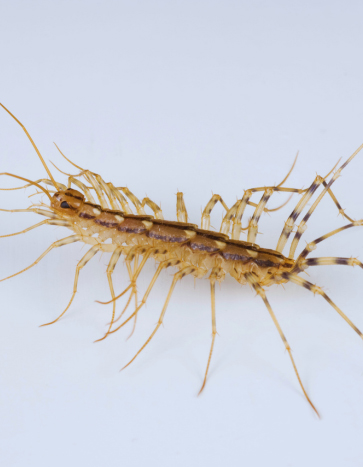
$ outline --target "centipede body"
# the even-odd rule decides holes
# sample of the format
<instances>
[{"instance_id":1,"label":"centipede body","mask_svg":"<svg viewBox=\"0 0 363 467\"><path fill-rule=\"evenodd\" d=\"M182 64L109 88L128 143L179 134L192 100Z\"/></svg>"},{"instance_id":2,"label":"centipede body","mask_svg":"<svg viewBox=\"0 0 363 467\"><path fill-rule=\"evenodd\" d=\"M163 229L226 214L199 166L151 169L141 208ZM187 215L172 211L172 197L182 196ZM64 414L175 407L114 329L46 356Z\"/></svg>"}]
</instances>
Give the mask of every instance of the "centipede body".
<instances>
[{"instance_id":1,"label":"centipede body","mask_svg":"<svg viewBox=\"0 0 363 467\"><path fill-rule=\"evenodd\" d=\"M1 104L4 109L19 123L27 135L45 168L49 178L32 181L23 176L6 173L2 174L19 179L34 187L48 198L46 205L42 200L29 208L12 211L28 211L44 216L45 220L18 233L24 233L41 225L54 225L68 228L73 234L55 242L28 267L2 280L8 279L26 271L37 264L52 249L78 242L90 246L76 267L73 291L68 305L58 317L46 325L53 324L65 314L71 305L77 290L79 274L84 266L98 253L102 252L111 254L106 271L111 298L108 302L113 309L107 330L101 340L121 329L126 323L133 321L135 326L137 316L144 305L162 271L171 268L177 268L157 323L149 338L124 368L128 366L145 348L153 338L162 324L173 292L178 281L189 274L197 279L208 278L210 283L212 334L212 340L201 392L205 386L217 333L215 295L215 283L222 283L228 274L241 285L249 285L263 301L288 353L301 389L314 411L318 413L310 399L301 380L287 340L267 297L266 288L291 282L321 296L363 340L362 332L319 286L308 281L301 275L307 268L322 265L338 265L363 267L363 263L356 258L328 257L308 257L320 243L347 229L363 226L363 220L354 220L345 213L332 190L332 186L344 169L362 149L363 144L338 168L334 167L326 176L317 175L306 189L301 189L282 186L286 183L289 173L279 185L272 186L248 188L232 207L228 207L220 195L213 195L202 213L201 226L190 223L182 192L178 192L176 202L177 220L165 220L160 206L147 197L140 201L127 187L117 187L113 183L104 181L100 175L84 169L69 161L79 172L74 175L68 175L67 185L56 181L24 126ZM299 195L299 200L286 221L275 249L261 248L256 242L261 215L268 210L267 206L270 199L277 192ZM296 258L296 251L310 218L324 196L329 197L339 213L348 223L308 243ZM141 301L137 297L137 282L144 265L152 259L156 262L156 271ZM130 284L118 295L114 291L113 275L116 264L122 258L125 262ZM211 229L210 220L212 210L219 201L225 210L219 233ZM129 293L129 297L125 306L117 317L116 311L117 299ZM253 214L244 227L242 222L247 207L253 207ZM123 321L119 322L131 303L135 299L135 310ZM292 237L289 253L286 257L282 252ZM240 240L241 231L246 231L247 241ZM251 198L259 193L261 198L254 203ZM306 214L299 220L306 207ZM145 212L146 207L150 210L150 214ZM130 204L134 206L135 212L131 209Z\"/></svg>"}]
</instances>

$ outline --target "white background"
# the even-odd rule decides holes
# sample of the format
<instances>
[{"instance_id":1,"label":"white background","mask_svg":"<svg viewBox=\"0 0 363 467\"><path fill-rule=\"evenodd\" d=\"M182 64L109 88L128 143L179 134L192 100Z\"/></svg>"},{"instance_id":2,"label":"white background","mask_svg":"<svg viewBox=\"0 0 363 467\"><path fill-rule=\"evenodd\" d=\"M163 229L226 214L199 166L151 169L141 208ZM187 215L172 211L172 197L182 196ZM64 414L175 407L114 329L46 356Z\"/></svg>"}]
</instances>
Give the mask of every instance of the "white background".
<instances>
[{"instance_id":1,"label":"white background","mask_svg":"<svg viewBox=\"0 0 363 467\"><path fill-rule=\"evenodd\" d=\"M183 190L191 222L197 222L212 192L221 194L229 206L248 188L279 183L290 168L297 150L301 152L288 186L307 187L318 173L324 176L341 157L345 160L363 141L362 3L358 1L273 2L223 1L88 1L28 2L0 0L0 99L26 126L48 162L49 158L67 172L76 172L53 147L54 140L73 161L119 186L126 185L139 197L147 195L161 204L166 218L175 220L175 192ZM93 259L81 273L79 292L69 312L56 325L40 329L38 325L55 318L69 301L76 263L86 250L76 244L54 251L30 271L0 284L0 359L1 363L0 408L0 443L2 466L155 466L360 466L363 453L363 344L356 334L323 299L292 284L268 289L268 297L290 343L306 389L322 415L319 421L303 396L282 343L261 300L229 278L217 292L217 339L206 390L197 398L204 372L211 339L209 281L186 278L176 287L162 327L148 347L126 371L118 372L146 340L157 320L171 280L171 272L163 274L139 317L135 335L127 341L131 326L94 345L93 341L104 334L111 310L94 302L109 297L106 275L107 254ZM310 280L319 284L359 327L363 328L362 269L339 266L310 268ZM20 127L2 109L0 113L0 170L38 179L46 174ZM2 278L27 266L54 241L70 234L62 228L42 227L22 236L0 239L0 272ZM358 155L332 188L348 214L357 219L363 218L362 196L363 154ZM363 256L362 229L349 229L321 244L314 256ZM330 200L325 198L313 215L304 239L311 240L345 223ZM295 197L284 210L261 218L259 244L274 249L284 222L297 201ZM41 220L35 215L0 213L0 235L17 231ZM26 198L35 190L0 192L1 208L27 207L34 198ZM127 283L125 268L120 264L114 276L118 291ZM140 291L144 290L155 268L151 260L140 279ZM211 224L218 228L223 211L217 206ZM274 194L269 207L280 205L287 196ZM20 186L17 181L1 177L1 187ZM66 177L52 169L57 180L64 182Z\"/></svg>"}]
</instances>

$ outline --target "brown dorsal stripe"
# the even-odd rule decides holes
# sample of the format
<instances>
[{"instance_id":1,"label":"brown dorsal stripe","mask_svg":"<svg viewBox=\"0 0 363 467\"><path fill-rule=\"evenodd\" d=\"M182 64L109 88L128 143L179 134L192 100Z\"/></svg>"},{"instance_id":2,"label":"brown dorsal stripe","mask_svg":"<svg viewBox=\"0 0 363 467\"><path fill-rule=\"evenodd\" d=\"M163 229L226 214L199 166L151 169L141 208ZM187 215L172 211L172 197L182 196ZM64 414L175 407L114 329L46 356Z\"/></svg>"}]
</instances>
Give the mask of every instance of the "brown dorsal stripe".
<instances>
[{"instance_id":1,"label":"brown dorsal stripe","mask_svg":"<svg viewBox=\"0 0 363 467\"><path fill-rule=\"evenodd\" d=\"M117 226L117 230L121 232L138 234L142 234L147 232L149 230L145 224L151 221L145 221L139 219L141 218L136 218L136 216L130 217L132 216L128 215L124 217L124 221L120 224ZM142 217L144 216L139 216Z\"/></svg>"},{"instance_id":2,"label":"brown dorsal stripe","mask_svg":"<svg viewBox=\"0 0 363 467\"><path fill-rule=\"evenodd\" d=\"M156 224L153 220L153 227L149 230L148 235L151 238L165 242L178 243L185 243L189 241L192 235L196 236L195 235L194 231L177 228L173 226L168 225L164 225Z\"/></svg>"},{"instance_id":3,"label":"brown dorsal stripe","mask_svg":"<svg viewBox=\"0 0 363 467\"><path fill-rule=\"evenodd\" d=\"M174 221L168 221L161 219L153 219L152 222L156 225L161 225L170 226L178 229L187 230L192 230L196 231L198 229L198 225L194 224L178 222Z\"/></svg>"},{"instance_id":4,"label":"brown dorsal stripe","mask_svg":"<svg viewBox=\"0 0 363 467\"><path fill-rule=\"evenodd\" d=\"M215 253L223 249L226 245L226 243L219 240L202 235L197 235L192 239L188 245L192 250L203 251L209 253Z\"/></svg>"},{"instance_id":5,"label":"brown dorsal stripe","mask_svg":"<svg viewBox=\"0 0 363 467\"><path fill-rule=\"evenodd\" d=\"M216 232L208 230L196 229L198 236L202 236L208 238L216 240L226 241L230 240L229 239L228 235L223 234L219 232Z\"/></svg>"}]
</instances>

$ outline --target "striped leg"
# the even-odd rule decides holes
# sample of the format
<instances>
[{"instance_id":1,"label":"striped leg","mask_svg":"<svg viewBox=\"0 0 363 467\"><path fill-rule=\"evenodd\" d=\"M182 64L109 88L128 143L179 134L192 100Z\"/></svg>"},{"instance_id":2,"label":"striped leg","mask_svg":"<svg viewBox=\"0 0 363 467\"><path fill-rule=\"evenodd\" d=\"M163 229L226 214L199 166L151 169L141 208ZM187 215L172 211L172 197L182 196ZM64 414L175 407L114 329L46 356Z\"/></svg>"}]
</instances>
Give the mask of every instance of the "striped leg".
<instances>
[{"instance_id":1,"label":"striped leg","mask_svg":"<svg viewBox=\"0 0 363 467\"><path fill-rule=\"evenodd\" d=\"M297 275L292 273L283 273L282 276L283 278L300 286L314 293L322 296L337 312L349 325L363 340L363 335L361 332L343 312L337 306L327 295L320 287L313 284L309 282Z\"/></svg>"},{"instance_id":2,"label":"striped leg","mask_svg":"<svg viewBox=\"0 0 363 467\"><path fill-rule=\"evenodd\" d=\"M186 208L184 201L183 194L182 192L178 192L177 195L177 218L178 222L188 223L188 216Z\"/></svg>"},{"instance_id":3,"label":"striped leg","mask_svg":"<svg viewBox=\"0 0 363 467\"><path fill-rule=\"evenodd\" d=\"M252 191L251 190L247 190L244 194L241 201L238 206L233 222L232 237L232 239L238 240L240 239L240 235L242 228L242 217L249 201L249 200L252 195ZM257 210L257 206L256 204L256 208Z\"/></svg>"},{"instance_id":4,"label":"striped leg","mask_svg":"<svg viewBox=\"0 0 363 467\"><path fill-rule=\"evenodd\" d=\"M7 277L0 280L0 282L1 282L16 276L28 270L40 262L52 249L76 242L81 240L81 237L77 235L73 235L60 240L59 240L55 242L44 252L39 256L37 260L34 261L31 265L20 271Z\"/></svg>"},{"instance_id":5,"label":"striped leg","mask_svg":"<svg viewBox=\"0 0 363 467\"><path fill-rule=\"evenodd\" d=\"M196 272L196 267L189 266L182 269L174 275L172 283L170 288L163 308L159 317L159 319L153 331L149 337L144 344L135 355L121 370L122 370L129 366L149 343L152 339L163 322L166 311L168 305L176 284L178 280L181 280L185 276L192 273Z\"/></svg>"},{"instance_id":6,"label":"striped leg","mask_svg":"<svg viewBox=\"0 0 363 467\"><path fill-rule=\"evenodd\" d=\"M249 224L247 240L247 242L254 243L255 243L256 238L258 230L258 223L261 215L267 203L267 202L273 193L273 191L271 188L267 188L264 192L260 202L259 203L256 208L252 218Z\"/></svg>"},{"instance_id":7,"label":"striped leg","mask_svg":"<svg viewBox=\"0 0 363 467\"><path fill-rule=\"evenodd\" d=\"M353 267L357 265L363 269L363 263L356 258L331 257L316 257L312 258L305 259L299 262L299 269L304 270L309 267L312 266L335 265L342 265L353 266Z\"/></svg>"},{"instance_id":8,"label":"striped leg","mask_svg":"<svg viewBox=\"0 0 363 467\"><path fill-rule=\"evenodd\" d=\"M307 244L306 246L299 256L296 260L296 268L297 270L302 259L303 260L312 251L316 249L317 244L318 244L334 235L335 235L341 232L350 228L359 226L363 226L363 220L358 220L360 221L354 221L350 224L348 224L340 228L334 230L330 232Z\"/></svg>"},{"instance_id":9,"label":"striped leg","mask_svg":"<svg viewBox=\"0 0 363 467\"><path fill-rule=\"evenodd\" d=\"M212 340L206 369L204 378L203 383L198 395L202 392L205 386L210 365L212 355L214 346L215 338L217 333L216 326L215 298L215 283L216 281L220 282L224 280L225 274L221 267L214 267L209 278L211 287L211 298L212 320Z\"/></svg>"},{"instance_id":10,"label":"striped leg","mask_svg":"<svg viewBox=\"0 0 363 467\"><path fill-rule=\"evenodd\" d=\"M306 224L323 197L328 191L336 179L340 176L342 171L349 163L359 152L363 148L362 144L343 165L338 169L324 189L320 194L311 207L308 212L300 223L298 227L297 231L292 242L289 254L289 258L293 258L300 239L302 235L306 230L307 226Z\"/></svg>"},{"instance_id":11,"label":"striped leg","mask_svg":"<svg viewBox=\"0 0 363 467\"><path fill-rule=\"evenodd\" d=\"M78 280L80 271L96 253L102 249L102 245L94 245L83 257L79 262L77 265L76 270L74 282L73 291L71 298L67 306L61 314L54 320L48 323L46 323L40 326L41 327L53 324L59 320L66 312L69 308L72 302L77 291Z\"/></svg>"},{"instance_id":12,"label":"striped leg","mask_svg":"<svg viewBox=\"0 0 363 467\"><path fill-rule=\"evenodd\" d=\"M230 211L228 207L225 203L220 195L216 194L215 193L207 204L202 214L201 223L201 229L208 230L210 230L210 216L211 212L217 203L219 201L227 212Z\"/></svg>"},{"instance_id":13,"label":"striped leg","mask_svg":"<svg viewBox=\"0 0 363 467\"><path fill-rule=\"evenodd\" d=\"M303 385L297 369L296 365L292 356L291 349L285 336L281 328L266 296L264 289L259 285L255 277L252 273L247 273L245 276L247 280L252 286L255 290L258 295L260 295L266 306L273 321L288 352L296 375L302 390L307 400L315 412L318 416L320 418L319 414L317 410L310 399Z\"/></svg>"},{"instance_id":14,"label":"striped leg","mask_svg":"<svg viewBox=\"0 0 363 467\"><path fill-rule=\"evenodd\" d=\"M224 234L229 235L231 223L233 219L232 239L239 240L241 231L244 230L248 230L248 225L246 228L242 228L241 225L242 217L247 205L257 208L258 204L254 203L250 201L250 197L251 197L254 189L246 190L242 198L235 203L226 213L224 217L221 225L220 232ZM286 202L276 208L270 209L264 208L263 211L266 212L273 212L278 210L285 206L290 200L292 195L291 195Z\"/></svg>"}]
</instances>

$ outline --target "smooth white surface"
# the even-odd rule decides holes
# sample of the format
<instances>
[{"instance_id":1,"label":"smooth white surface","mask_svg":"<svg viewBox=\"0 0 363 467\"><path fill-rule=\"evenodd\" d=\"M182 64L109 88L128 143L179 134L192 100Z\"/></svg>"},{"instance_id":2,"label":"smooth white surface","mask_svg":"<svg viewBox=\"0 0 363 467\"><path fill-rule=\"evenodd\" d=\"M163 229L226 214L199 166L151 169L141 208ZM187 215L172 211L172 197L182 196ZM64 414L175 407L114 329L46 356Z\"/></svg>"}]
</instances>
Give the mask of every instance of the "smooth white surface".
<instances>
[{"instance_id":1,"label":"smooth white surface","mask_svg":"<svg viewBox=\"0 0 363 467\"><path fill-rule=\"evenodd\" d=\"M249 187L280 183L299 149L301 157L287 185L306 188L318 173L325 176L341 156L345 160L362 142L362 2L274 2L140 1L2 2L0 19L1 101L25 124L46 160L52 159L62 170L75 172L57 153L53 141L76 163L101 174L106 181L128 186L139 198L146 194L161 204L166 218L175 219L175 192L183 190L191 221L199 223L201 210L213 192L221 194L229 206ZM37 326L54 318L64 309L71 292L75 265L85 251L77 244L55 251L29 272L1 284L0 341L1 371L0 400L0 444L2 466L221 466L361 466L363 450L363 345L359 338L324 300L292 284L268 290L268 297L289 341L306 389L323 417L319 421L305 401L284 348L263 304L251 291L228 279L217 293L217 339L206 390L198 397L211 340L209 282L185 278L177 287L166 314L165 325L138 359L124 373L118 371L135 353L153 329L172 278L164 273L140 316L134 337L126 341L130 327L95 345L92 341L102 336L111 311L93 301L109 297L105 272L108 255L93 259L81 273L79 292L70 310L56 325L41 329ZM359 327L363 328L362 269L339 266L310 268L310 280L319 284ZM20 127L4 111L0 111L0 142L1 170L36 179L46 174ZM2 278L30 264L50 243L69 234L64 230L46 226L23 235L0 240ZM358 155L332 189L350 216L363 218L362 198L363 154ZM351 229L323 243L313 256L363 256L362 229ZM309 223L304 239L311 240L345 223L329 199L324 199ZM259 244L274 249L284 222L297 201L295 197L284 210L261 218ZM2 234L18 231L41 220L36 215L0 213ZM28 207L30 189L0 193L1 208ZM140 280L140 290L144 290L155 268L151 261ZM126 270L119 265L114 279L119 289L126 283ZM217 207L211 223L218 228L223 210ZM286 195L273 195L269 206L274 207L286 199ZM18 182L2 177L0 186L17 186ZM58 181L66 178L52 169Z\"/></svg>"}]
</instances>

